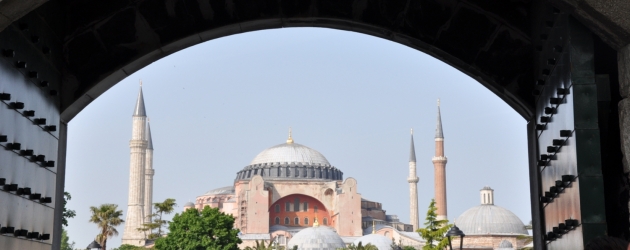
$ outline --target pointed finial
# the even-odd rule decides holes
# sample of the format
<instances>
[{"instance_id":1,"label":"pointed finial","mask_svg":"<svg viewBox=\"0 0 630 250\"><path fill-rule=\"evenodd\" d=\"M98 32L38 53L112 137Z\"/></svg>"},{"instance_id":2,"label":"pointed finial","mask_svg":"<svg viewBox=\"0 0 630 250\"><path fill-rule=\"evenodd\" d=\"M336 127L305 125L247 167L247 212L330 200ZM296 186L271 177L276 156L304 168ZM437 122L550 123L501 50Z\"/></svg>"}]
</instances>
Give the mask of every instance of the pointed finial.
<instances>
[{"instance_id":1,"label":"pointed finial","mask_svg":"<svg viewBox=\"0 0 630 250\"><path fill-rule=\"evenodd\" d=\"M444 138L442 128L441 116L440 109L440 100L438 97L437 104L437 116L436 133L435 138Z\"/></svg>"},{"instance_id":2,"label":"pointed finial","mask_svg":"<svg viewBox=\"0 0 630 250\"><path fill-rule=\"evenodd\" d=\"M288 144L292 144L294 142L292 138L292 130L290 126L289 131L289 136L286 142Z\"/></svg>"},{"instance_id":3,"label":"pointed finial","mask_svg":"<svg viewBox=\"0 0 630 250\"><path fill-rule=\"evenodd\" d=\"M313 227L318 227L319 225L317 218L316 216L313 223Z\"/></svg>"},{"instance_id":4,"label":"pointed finial","mask_svg":"<svg viewBox=\"0 0 630 250\"><path fill-rule=\"evenodd\" d=\"M415 148L413 136L413 129L411 129L411 138L410 151L410 155L409 162L416 162Z\"/></svg>"},{"instance_id":5,"label":"pointed finial","mask_svg":"<svg viewBox=\"0 0 630 250\"><path fill-rule=\"evenodd\" d=\"M375 234L376 233L375 226L375 222L374 220L372 221L373 223L372 227L373 226L372 234Z\"/></svg>"}]
</instances>

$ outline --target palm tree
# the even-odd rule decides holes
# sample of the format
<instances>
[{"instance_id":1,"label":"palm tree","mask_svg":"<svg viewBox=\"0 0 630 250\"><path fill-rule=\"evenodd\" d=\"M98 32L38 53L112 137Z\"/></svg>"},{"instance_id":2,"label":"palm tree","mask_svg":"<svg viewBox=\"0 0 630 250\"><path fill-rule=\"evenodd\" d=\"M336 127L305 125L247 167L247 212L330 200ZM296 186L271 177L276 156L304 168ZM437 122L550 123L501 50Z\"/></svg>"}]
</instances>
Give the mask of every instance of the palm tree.
<instances>
[{"instance_id":1,"label":"palm tree","mask_svg":"<svg viewBox=\"0 0 630 250\"><path fill-rule=\"evenodd\" d=\"M176 200L171 198L167 198L164 202L159 203L155 203L153 204L155 209L155 214L158 218L157 217L156 222L159 224L157 236L160 237L162 236L162 226L167 224L167 221L163 220L162 219L162 215L165 214L169 214L173 212L174 208L177 204L175 202Z\"/></svg>"},{"instance_id":2,"label":"palm tree","mask_svg":"<svg viewBox=\"0 0 630 250\"><path fill-rule=\"evenodd\" d=\"M99 229L100 229L100 233L97 237L97 242L101 245L103 250L106 250L106 243L108 238L118 235L118 232L115 227L118 226L124 222L121 218L122 214L122 210L117 210L118 206L115 204L103 204L98 207L90 206L90 210L92 214L89 221L96 224Z\"/></svg>"}]
</instances>

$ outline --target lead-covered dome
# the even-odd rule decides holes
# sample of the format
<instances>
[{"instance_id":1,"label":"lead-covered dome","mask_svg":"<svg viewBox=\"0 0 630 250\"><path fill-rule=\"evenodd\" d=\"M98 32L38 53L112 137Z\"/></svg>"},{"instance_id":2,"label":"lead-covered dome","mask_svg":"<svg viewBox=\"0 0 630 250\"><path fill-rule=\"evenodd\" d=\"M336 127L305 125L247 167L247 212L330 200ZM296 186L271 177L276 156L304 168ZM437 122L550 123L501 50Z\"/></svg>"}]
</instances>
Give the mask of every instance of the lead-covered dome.
<instances>
[{"instance_id":1,"label":"lead-covered dome","mask_svg":"<svg viewBox=\"0 0 630 250\"><path fill-rule=\"evenodd\" d=\"M313 149L303 145L295 143L283 143L264 150L260 153L251 161L250 165L269 163L278 163L276 162L285 163L300 163L310 165L330 165L327 159L319 152Z\"/></svg>"},{"instance_id":2,"label":"lead-covered dome","mask_svg":"<svg viewBox=\"0 0 630 250\"><path fill-rule=\"evenodd\" d=\"M377 234L369 234L361 237L355 240L353 243L356 247L360 243L361 243L363 247L364 247L369 244L373 245L379 249L391 249L391 246L393 242L392 239L389 238L385 236Z\"/></svg>"},{"instance_id":3,"label":"lead-covered dome","mask_svg":"<svg viewBox=\"0 0 630 250\"><path fill-rule=\"evenodd\" d=\"M288 179L311 180L343 180L343 174L340 170L332 166L324 156L319 152L306 146L300 144L294 143L290 136L286 143L277 145L264 150L255 157L248 166L237 173L236 181L243 180L248 180L258 174L266 180L284 180Z\"/></svg>"},{"instance_id":4,"label":"lead-covered dome","mask_svg":"<svg viewBox=\"0 0 630 250\"><path fill-rule=\"evenodd\" d=\"M454 222L457 227L467 235L528 235L528 233L523 222L513 213L507 209L494 205L493 190L489 187L484 187L481 191L481 205L469 209L460 215Z\"/></svg>"},{"instance_id":5,"label":"lead-covered dome","mask_svg":"<svg viewBox=\"0 0 630 250\"><path fill-rule=\"evenodd\" d=\"M337 233L330 228L326 226L316 226L303 229L293 236L288 243L288 248L290 249L297 245L297 250L334 250L345 247L345 243Z\"/></svg>"}]
</instances>

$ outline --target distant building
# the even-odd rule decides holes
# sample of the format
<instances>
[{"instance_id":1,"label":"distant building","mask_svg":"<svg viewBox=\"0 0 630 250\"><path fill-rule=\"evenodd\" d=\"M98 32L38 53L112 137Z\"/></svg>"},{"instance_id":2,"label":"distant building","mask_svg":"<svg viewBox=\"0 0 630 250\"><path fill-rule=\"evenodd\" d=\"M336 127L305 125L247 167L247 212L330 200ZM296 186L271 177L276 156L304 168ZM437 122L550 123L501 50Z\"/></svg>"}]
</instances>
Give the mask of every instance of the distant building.
<instances>
[{"instance_id":1,"label":"distant building","mask_svg":"<svg viewBox=\"0 0 630 250\"><path fill-rule=\"evenodd\" d=\"M345 243L349 244L364 234L365 224L376 220L381 224L391 226L400 231L408 230L413 231L412 226L398 221L397 216L387 215L379 203L365 200L358 191L358 181L351 177L343 179L343 172L330 164L320 152L303 145L295 143L290 133L287 142L264 150L255 157L248 166L237 172L234 185L211 190L197 197L194 203L187 203L183 209L195 208L200 209L206 206L216 208L235 217L235 227L241 230L242 247L254 245L255 240L268 240L275 239L280 245L285 245L301 231L305 229L322 231L328 228L338 234ZM316 219L320 229L310 229Z\"/></svg>"},{"instance_id":2,"label":"distant building","mask_svg":"<svg viewBox=\"0 0 630 250\"><path fill-rule=\"evenodd\" d=\"M528 243L524 236L528 236L527 230L523 222L513 213L507 209L494 205L494 190L489 187L484 187L480 192L481 205L470 208L460 215L454 222L461 231L465 232L464 243L464 249L521 249ZM456 244L460 245L458 240Z\"/></svg>"}]
</instances>

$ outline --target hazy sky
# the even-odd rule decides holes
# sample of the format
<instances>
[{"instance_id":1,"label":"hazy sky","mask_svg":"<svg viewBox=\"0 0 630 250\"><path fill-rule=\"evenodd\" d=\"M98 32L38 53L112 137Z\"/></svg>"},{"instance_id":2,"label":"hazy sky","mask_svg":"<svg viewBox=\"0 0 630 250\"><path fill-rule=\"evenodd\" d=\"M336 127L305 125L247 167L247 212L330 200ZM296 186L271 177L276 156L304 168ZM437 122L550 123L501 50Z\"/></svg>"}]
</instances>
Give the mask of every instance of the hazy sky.
<instances>
[{"instance_id":1,"label":"hazy sky","mask_svg":"<svg viewBox=\"0 0 630 250\"><path fill-rule=\"evenodd\" d=\"M404 222L409 223L408 169L410 128L414 129L419 181L418 186L421 224L434 191L432 159L436 121L436 100L440 97L447 163L447 188L448 216L451 221L469 208L480 204L479 189L490 185L495 191L495 204L511 210L526 224L530 221L526 128L526 121L505 103L476 81L444 63L421 52L393 42L353 32L313 28L286 28L240 34L210 41L181 51L148 66L122 81L98 98L69 123L66 188L73 196L68 208L76 210L77 216L69 221L69 237L80 247L88 246L98 232L96 225L89 223L89 207L107 203L116 203L126 216L129 174L129 145L132 113L138 92L138 81L142 79L147 113L150 118L154 147L154 202L175 197L180 212L184 203L212 189L232 185L237 171L245 167L261 150L285 142L291 126L295 142L319 151L347 177L354 177L363 198L381 202L388 214L396 214ZM118 247L125 226L119 226L120 235L108 241L108 247Z\"/></svg>"}]
</instances>

